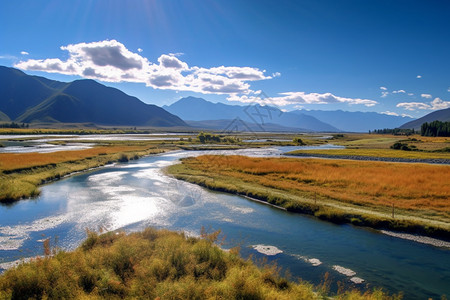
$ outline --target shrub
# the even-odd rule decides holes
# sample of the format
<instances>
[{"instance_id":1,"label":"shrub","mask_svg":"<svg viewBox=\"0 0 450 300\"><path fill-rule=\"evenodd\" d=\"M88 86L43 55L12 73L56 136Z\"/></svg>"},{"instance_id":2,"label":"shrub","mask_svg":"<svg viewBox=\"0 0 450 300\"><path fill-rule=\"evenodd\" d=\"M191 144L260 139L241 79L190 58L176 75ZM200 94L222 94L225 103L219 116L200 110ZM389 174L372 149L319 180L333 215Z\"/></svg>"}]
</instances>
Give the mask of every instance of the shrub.
<instances>
[{"instance_id":1,"label":"shrub","mask_svg":"<svg viewBox=\"0 0 450 300\"><path fill-rule=\"evenodd\" d=\"M128 156L125 154L121 154L120 158L117 160L120 162L128 162L129 160Z\"/></svg>"}]
</instances>

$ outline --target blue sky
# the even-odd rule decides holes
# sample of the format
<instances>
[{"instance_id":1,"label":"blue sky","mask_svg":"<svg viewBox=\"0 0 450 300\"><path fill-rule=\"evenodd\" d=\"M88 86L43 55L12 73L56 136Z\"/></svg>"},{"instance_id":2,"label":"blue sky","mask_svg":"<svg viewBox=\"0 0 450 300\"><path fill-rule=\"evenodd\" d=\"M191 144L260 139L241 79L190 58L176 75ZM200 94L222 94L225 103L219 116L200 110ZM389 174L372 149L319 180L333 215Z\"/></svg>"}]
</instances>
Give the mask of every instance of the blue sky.
<instances>
[{"instance_id":1,"label":"blue sky","mask_svg":"<svg viewBox=\"0 0 450 300\"><path fill-rule=\"evenodd\" d=\"M450 1L417 1L350 0L272 1L259 0L245 1L216 1L200 0L178 1L126 1L120 0L24 1L18 0L0 2L0 64L21 69L26 73L63 81L90 78L120 89L146 102L159 105L170 104L182 97L190 95L232 104L260 103L274 105L287 110L299 108L328 110L371 111L418 117L435 110L450 107Z\"/></svg>"}]
</instances>

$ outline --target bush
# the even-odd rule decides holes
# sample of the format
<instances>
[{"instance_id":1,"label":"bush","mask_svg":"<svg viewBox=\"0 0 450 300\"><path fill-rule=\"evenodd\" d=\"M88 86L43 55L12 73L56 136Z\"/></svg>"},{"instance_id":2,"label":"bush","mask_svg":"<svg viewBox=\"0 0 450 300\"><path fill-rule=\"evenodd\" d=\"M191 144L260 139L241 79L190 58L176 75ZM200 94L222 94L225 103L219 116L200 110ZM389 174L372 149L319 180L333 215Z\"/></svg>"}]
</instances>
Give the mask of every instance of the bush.
<instances>
[{"instance_id":1,"label":"bush","mask_svg":"<svg viewBox=\"0 0 450 300\"><path fill-rule=\"evenodd\" d=\"M128 156L125 154L121 154L120 158L117 160L120 162L128 162L129 160Z\"/></svg>"},{"instance_id":2,"label":"bush","mask_svg":"<svg viewBox=\"0 0 450 300\"><path fill-rule=\"evenodd\" d=\"M298 137L294 137L296 138L293 138L293 143L297 144L298 145L306 145L302 140L302 139Z\"/></svg>"}]
</instances>

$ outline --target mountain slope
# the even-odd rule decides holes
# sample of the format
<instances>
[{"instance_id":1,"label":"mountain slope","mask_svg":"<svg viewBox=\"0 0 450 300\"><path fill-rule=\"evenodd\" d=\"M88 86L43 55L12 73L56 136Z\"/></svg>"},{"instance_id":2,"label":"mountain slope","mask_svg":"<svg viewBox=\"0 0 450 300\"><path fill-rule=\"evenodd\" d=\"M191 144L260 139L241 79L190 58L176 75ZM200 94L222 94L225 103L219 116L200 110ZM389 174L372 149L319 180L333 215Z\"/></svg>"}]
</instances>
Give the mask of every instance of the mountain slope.
<instances>
[{"instance_id":1,"label":"mountain slope","mask_svg":"<svg viewBox=\"0 0 450 300\"><path fill-rule=\"evenodd\" d=\"M385 128L396 128L408 121L414 120L412 118L382 114L374 112L352 112L339 110L333 111L312 110L308 111L304 110L297 110L292 113L309 115L338 128L344 131L353 132L368 132L369 130Z\"/></svg>"},{"instance_id":2,"label":"mountain slope","mask_svg":"<svg viewBox=\"0 0 450 300\"><path fill-rule=\"evenodd\" d=\"M445 109L432 112L420 118L410 122L404 124L399 128L406 129L411 129L420 130L422 124L426 122L430 123L431 122L433 121L450 122L450 108Z\"/></svg>"},{"instance_id":3,"label":"mountain slope","mask_svg":"<svg viewBox=\"0 0 450 300\"><path fill-rule=\"evenodd\" d=\"M39 104L41 102L55 93L55 89L49 87L34 76L30 76L16 69L0 66L0 111L4 112L7 115L13 120L23 114L27 109Z\"/></svg>"},{"instance_id":4,"label":"mountain slope","mask_svg":"<svg viewBox=\"0 0 450 300\"><path fill-rule=\"evenodd\" d=\"M137 98L128 95L117 89L105 86L93 80L78 80L67 83L51 80L43 77L31 76L12 68L0 67L0 108L12 121L29 123L34 122L93 123L101 125L138 126L189 126L176 116L155 105L144 103Z\"/></svg>"},{"instance_id":5,"label":"mountain slope","mask_svg":"<svg viewBox=\"0 0 450 300\"><path fill-rule=\"evenodd\" d=\"M10 122L10 118L4 113L0 111L0 122Z\"/></svg>"},{"instance_id":6,"label":"mountain slope","mask_svg":"<svg viewBox=\"0 0 450 300\"><path fill-rule=\"evenodd\" d=\"M221 103L212 103L201 98L187 97L179 100L169 106L164 106L165 109L172 113L177 115L183 119L191 121L224 120L228 120L229 124L233 120L237 118L247 123L253 124L258 126L259 131L270 131L268 124L276 125L296 131L321 131L336 132L341 130L337 128L319 120L314 117L303 114L295 114L288 112L284 112L274 107L257 105L259 104L245 106L233 105L229 105Z\"/></svg>"}]
</instances>

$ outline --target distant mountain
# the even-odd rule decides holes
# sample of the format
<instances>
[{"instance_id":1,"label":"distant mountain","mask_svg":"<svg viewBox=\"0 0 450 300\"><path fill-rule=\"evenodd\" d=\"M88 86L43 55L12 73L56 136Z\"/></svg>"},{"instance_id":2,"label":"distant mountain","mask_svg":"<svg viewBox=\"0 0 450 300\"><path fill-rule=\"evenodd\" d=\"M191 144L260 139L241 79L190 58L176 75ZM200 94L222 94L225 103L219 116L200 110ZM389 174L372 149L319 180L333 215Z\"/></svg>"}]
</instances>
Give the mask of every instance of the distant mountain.
<instances>
[{"instance_id":1,"label":"distant mountain","mask_svg":"<svg viewBox=\"0 0 450 300\"><path fill-rule=\"evenodd\" d=\"M445 109L432 112L420 118L402 125L400 128L405 129L411 129L420 130L422 124L426 122L438 121L445 122L450 122L450 108Z\"/></svg>"},{"instance_id":2,"label":"distant mountain","mask_svg":"<svg viewBox=\"0 0 450 300\"><path fill-rule=\"evenodd\" d=\"M258 132L261 131L260 126L254 123L244 122L240 119L226 119L222 120L215 120L193 121L185 121L188 125L195 128L225 132L248 131ZM292 128L270 123L264 124L264 131L271 132L288 132L307 131L306 129Z\"/></svg>"},{"instance_id":3,"label":"distant mountain","mask_svg":"<svg viewBox=\"0 0 450 300\"><path fill-rule=\"evenodd\" d=\"M258 131L271 131L270 126L275 126L279 128L284 128L290 131L308 131L335 132L341 131L339 129L315 118L315 117L299 113L295 114L290 112L284 112L277 108L268 106L262 106L257 104L245 106L233 105L229 105L221 103L213 103L201 98L190 97L186 97L168 106L162 106L168 111L180 117L185 120L192 121L228 120L228 123L238 118L243 122L258 126Z\"/></svg>"},{"instance_id":4,"label":"distant mountain","mask_svg":"<svg viewBox=\"0 0 450 300\"><path fill-rule=\"evenodd\" d=\"M325 122L343 131L352 132L367 132L370 130L388 128L397 128L406 122L414 120L414 119L408 117L394 116L372 112L352 112L339 110L333 111L311 110L297 110L291 112L293 113L307 115L314 117L323 122Z\"/></svg>"},{"instance_id":5,"label":"distant mountain","mask_svg":"<svg viewBox=\"0 0 450 300\"><path fill-rule=\"evenodd\" d=\"M135 97L130 96L117 89L105 86L92 80L78 80L68 83L56 81L41 77L28 75L16 69L0 66L0 111L13 121L29 123L38 122L85 123L94 123L100 125L127 126L164 126L187 126L187 124L178 117L155 105L146 104ZM0 120L5 119L0 113Z\"/></svg>"}]
</instances>

